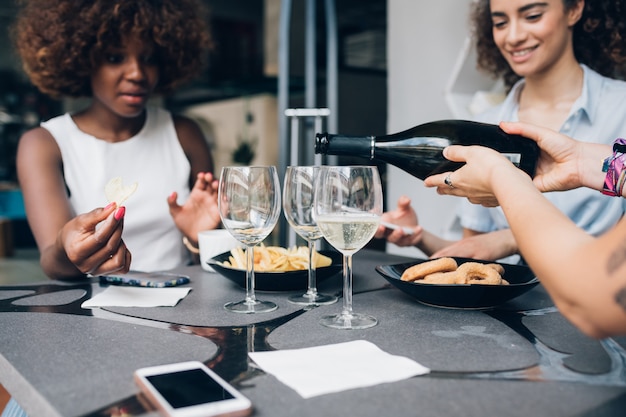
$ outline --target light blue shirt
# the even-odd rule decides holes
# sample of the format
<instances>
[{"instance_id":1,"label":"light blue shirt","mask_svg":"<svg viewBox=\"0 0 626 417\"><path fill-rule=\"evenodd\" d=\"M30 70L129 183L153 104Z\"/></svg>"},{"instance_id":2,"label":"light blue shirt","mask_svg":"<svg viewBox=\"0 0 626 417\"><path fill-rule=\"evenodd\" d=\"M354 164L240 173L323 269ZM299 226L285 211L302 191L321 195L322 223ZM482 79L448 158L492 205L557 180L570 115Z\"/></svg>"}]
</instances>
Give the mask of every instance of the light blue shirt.
<instances>
[{"instance_id":1,"label":"light blue shirt","mask_svg":"<svg viewBox=\"0 0 626 417\"><path fill-rule=\"evenodd\" d=\"M604 77L582 64L584 72L584 80L582 92L571 108L569 116L561 127L560 132L581 141L611 144L617 137L626 137L626 82ZM544 193L545 197L569 217L579 227L593 235L599 235L614 226L626 211L626 199L606 196L595 190L584 187L569 191ZM487 232L504 229L509 227L501 207L489 208L463 201L459 205L457 211L461 225L465 228L481 232ZM480 116L476 120L488 123L498 123L502 121L518 121L519 96L524 84L523 78L515 84L503 103Z\"/></svg>"}]
</instances>

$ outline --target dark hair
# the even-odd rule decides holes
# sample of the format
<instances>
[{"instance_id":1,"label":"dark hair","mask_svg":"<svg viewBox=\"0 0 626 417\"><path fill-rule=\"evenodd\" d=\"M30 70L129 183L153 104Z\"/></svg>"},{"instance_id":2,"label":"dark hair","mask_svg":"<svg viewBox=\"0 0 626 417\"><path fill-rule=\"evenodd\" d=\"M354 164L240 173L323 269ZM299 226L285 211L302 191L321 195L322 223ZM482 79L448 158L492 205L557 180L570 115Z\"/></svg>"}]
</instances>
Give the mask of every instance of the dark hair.
<instances>
[{"instance_id":1,"label":"dark hair","mask_svg":"<svg viewBox=\"0 0 626 417\"><path fill-rule=\"evenodd\" d=\"M202 69L210 44L205 11L198 0L20 0L21 7L12 34L25 71L32 83L44 93L54 97L83 97L91 95L91 76L98 67L107 49L121 46L124 37L135 36L154 45L159 65L159 83L156 88L157 93L167 93L176 86L193 78Z\"/></svg>"},{"instance_id":2,"label":"dark hair","mask_svg":"<svg viewBox=\"0 0 626 417\"><path fill-rule=\"evenodd\" d=\"M623 0L591 0L585 2L584 10L580 19L573 28L573 46L576 59L604 76L624 78L626 58L626 32L625 11ZM478 0L473 3L471 11L472 31L477 53L477 68L496 78L502 77L506 86L510 87L520 78L511 68L495 44L492 31L493 27L489 0ZM565 10L570 10L580 0L563 0Z\"/></svg>"}]
</instances>

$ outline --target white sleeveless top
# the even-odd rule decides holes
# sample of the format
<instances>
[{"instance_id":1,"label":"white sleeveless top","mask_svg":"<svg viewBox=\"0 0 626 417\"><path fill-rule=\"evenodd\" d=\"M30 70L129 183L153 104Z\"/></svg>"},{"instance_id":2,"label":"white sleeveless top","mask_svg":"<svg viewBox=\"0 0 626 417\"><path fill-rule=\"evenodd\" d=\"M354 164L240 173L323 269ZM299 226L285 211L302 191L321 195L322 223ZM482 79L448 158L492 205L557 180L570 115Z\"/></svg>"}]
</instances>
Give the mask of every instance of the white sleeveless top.
<instances>
[{"instance_id":1,"label":"white sleeveless top","mask_svg":"<svg viewBox=\"0 0 626 417\"><path fill-rule=\"evenodd\" d=\"M173 191L177 191L179 204L187 200L190 192L188 183L191 168L178 139L170 112L149 106L145 124L136 136L121 142L111 143L98 139L79 130L70 114L61 115L41 124L55 139L61 151L65 181L70 193L70 204L76 214L84 213L108 204L104 192L105 184L113 177L121 177L125 185L139 183L136 192L123 204L126 208L124 222L123 239L132 255L131 269L139 271L167 270L189 262L189 255L182 243L182 235L175 225L169 213L167 198Z\"/></svg>"}]
</instances>

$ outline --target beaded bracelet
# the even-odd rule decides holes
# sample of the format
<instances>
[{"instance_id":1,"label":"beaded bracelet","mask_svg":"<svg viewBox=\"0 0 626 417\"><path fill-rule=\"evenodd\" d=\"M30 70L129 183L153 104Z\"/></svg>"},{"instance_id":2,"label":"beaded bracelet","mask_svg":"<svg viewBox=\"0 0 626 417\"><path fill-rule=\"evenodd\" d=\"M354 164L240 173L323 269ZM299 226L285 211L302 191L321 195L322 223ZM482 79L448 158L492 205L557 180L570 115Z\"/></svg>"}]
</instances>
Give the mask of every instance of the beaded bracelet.
<instances>
[{"instance_id":1,"label":"beaded bracelet","mask_svg":"<svg viewBox=\"0 0 626 417\"><path fill-rule=\"evenodd\" d=\"M602 170L606 175L602 192L603 194L611 196L617 196L621 197L623 188L626 181L626 139L619 138L614 141L613 148L613 154L605 159L603 163Z\"/></svg>"}]
</instances>

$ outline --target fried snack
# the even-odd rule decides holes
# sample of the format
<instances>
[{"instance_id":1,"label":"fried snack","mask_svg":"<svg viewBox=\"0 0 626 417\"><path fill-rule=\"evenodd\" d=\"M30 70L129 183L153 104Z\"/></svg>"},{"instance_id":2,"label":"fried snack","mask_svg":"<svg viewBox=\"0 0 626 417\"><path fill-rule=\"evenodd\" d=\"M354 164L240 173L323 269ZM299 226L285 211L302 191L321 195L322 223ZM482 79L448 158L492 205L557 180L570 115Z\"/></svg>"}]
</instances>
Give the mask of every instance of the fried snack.
<instances>
[{"instance_id":1,"label":"fried snack","mask_svg":"<svg viewBox=\"0 0 626 417\"><path fill-rule=\"evenodd\" d=\"M419 280L430 274L437 272L448 272L455 271L458 267L457 263L453 258L447 257L441 258L421 263L406 269L401 276L401 281L414 281Z\"/></svg>"},{"instance_id":2,"label":"fried snack","mask_svg":"<svg viewBox=\"0 0 626 417\"><path fill-rule=\"evenodd\" d=\"M119 206L131 196L136 190L138 186L137 182L127 186L123 185L122 177L114 177L106 184L104 189L106 198L109 203L116 203L117 206Z\"/></svg>"},{"instance_id":3,"label":"fried snack","mask_svg":"<svg viewBox=\"0 0 626 417\"><path fill-rule=\"evenodd\" d=\"M494 285L509 285L509 282L502 278L505 270L502 265L495 263L486 264L477 262L468 262L458 265L454 258L445 257L418 264L406 269L402 275L400 280L426 284L471 284Z\"/></svg>"},{"instance_id":4,"label":"fried snack","mask_svg":"<svg viewBox=\"0 0 626 417\"><path fill-rule=\"evenodd\" d=\"M283 272L308 269L308 248L303 246L299 247L293 247L289 249L273 246L262 246L254 246L254 268L256 272ZM240 246L231 250L231 254L228 261L223 262L222 265L232 268L245 270L247 265L247 258L244 250ZM315 268L330 266L332 262L331 258L314 251L313 256L313 263Z\"/></svg>"},{"instance_id":5,"label":"fried snack","mask_svg":"<svg viewBox=\"0 0 626 417\"><path fill-rule=\"evenodd\" d=\"M465 284L465 276L455 271L450 272L436 272L425 276L423 279L419 280L420 283L431 284Z\"/></svg>"},{"instance_id":6,"label":"fried snack","mask_svg":"<svg viewBox=\"0 0 626 417\"><path fill-rule=\"evenodd\" d=\"M457 270L458 273L465 275L468 284L477 284L500 285L502 281L501 275L492 266L476 262L467 262L460 265Z\"/></svg>"},{"instance_id":7,"label":"fried snack","mask_svg":"<svg viewBox=\"0 0 626 417\"><path fill-rule=\"evenodd\" d=\"M488 264L484 264L494 269L501 275L503 275L505 271L504 267L500 264L494 263L490 263Z\"/></svg>"}]
</instances>

